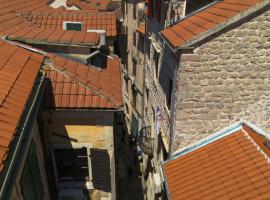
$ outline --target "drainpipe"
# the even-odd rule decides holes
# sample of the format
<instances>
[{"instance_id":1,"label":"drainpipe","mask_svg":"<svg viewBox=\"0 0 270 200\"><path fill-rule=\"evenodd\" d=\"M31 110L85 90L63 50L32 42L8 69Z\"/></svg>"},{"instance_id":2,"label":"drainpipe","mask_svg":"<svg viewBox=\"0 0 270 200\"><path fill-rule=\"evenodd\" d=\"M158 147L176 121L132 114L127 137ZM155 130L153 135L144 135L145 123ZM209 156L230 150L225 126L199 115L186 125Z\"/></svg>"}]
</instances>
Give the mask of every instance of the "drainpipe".
<instances>
[{"instance_id":1,"label":"drainpipe","mask_svg":"<svg viewBox=\"0 0 270 200\"><path fill-rule=\"evenodd\" d=\"M11 159L8 166L0 191L0 199L6 199L10 196L12 187L16 181L16 177L18 170L21 166L19 165L22 160L22 156L19 156L25 153L26 149L22 148L25 142L28 142L26 137L29 136L29 125L31 125L36 117L37 113L38 113L38 109L42 100L43 95L44 91L44 85L45 77L43 73L43 77L41 79L39 84L36 89L35 94L36 95L31 98L27 101L32 100L31 104L29 105L29 109L24 110L25 114L27 111L27 114L24 119L23 123L19 129L20 134ZM9 179L11 180L9 183Z\"/></svg>"},{"instance_id":2,"label":"drainpipe","mask_svg":"<svg viewBox=\"0 0 270 200\"><path fill-rule=\"evenodd\" d=\"M101 50L97 50L91 53L91 54L87 56L86 60L87 60L98 54L100 51Z\"/></svg>"}]
</instances>

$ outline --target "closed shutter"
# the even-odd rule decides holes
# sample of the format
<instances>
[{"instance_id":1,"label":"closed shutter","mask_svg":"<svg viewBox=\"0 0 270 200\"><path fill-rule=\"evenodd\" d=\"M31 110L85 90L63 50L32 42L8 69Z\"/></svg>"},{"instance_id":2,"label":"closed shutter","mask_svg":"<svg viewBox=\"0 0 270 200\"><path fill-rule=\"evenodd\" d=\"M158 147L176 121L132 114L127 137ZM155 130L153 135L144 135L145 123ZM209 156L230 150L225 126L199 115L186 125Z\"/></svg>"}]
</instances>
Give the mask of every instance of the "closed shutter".
<instances>
[{"instance_id":1,"label":"closed shutter","mask_svg":"<svg viewBox=\"0 0 270 200\"><path fill-rule=\"evenodd\" d=\"M44 196L43 191L43 186L41 178L40 171L39 167L36 153L35 144L32 142L30 146L26 160L20 182L21 187L23 196L25 200L42 200Z\"/></svg>"},{"instance_id":2,"label":"closed shutter","mask_svg":"<svg viewBox=\"0 0 270 200\"><path fill-rule=\"evenodd\" d=\"M35 189L35 193L38 200L42 200L43 198L43 186L41 178L40 171L38 163L37 156L35 150L34 145L32 145L29 152L29 159L31 170L32 177L33 181L33 185Z\"/></svg>"},{"instance_id":3,"label":"closed shutter","mask_svg":"<svg viewBox=\"0 0 270 200\"><path fill-rule=\"evenodd\" d=\"M35 193L33 189L33 185L32 180L30 169L30 165L27 159L26 161L23 172L20 183L21 185L22 192L25 200L35 200Z\"/></svg>"},{"instance_id":4,"label":"closed shutter","mask_svg":"<svg viewBox=\"0 0 270 200\"><path fill-rule=\"evenodd\" d=\"M138 133L138 121L134 115L132 115L131 124L131 133L133 137L137 137Z\"/></svg>"},{"instance_id":5,"label":"closed shutter","mask_svg":"<svg viewBox=\"0 0 270 200\"><path fill-rule=\"evenodd\" d=\"M107 192L111 192L111 184L110 165L110 158L107 150L103 149L92 149L91 147L90 152L91 161L92 173L92 178L94 189L102 190L103 191Z\"/></svg>"}]
</instances>

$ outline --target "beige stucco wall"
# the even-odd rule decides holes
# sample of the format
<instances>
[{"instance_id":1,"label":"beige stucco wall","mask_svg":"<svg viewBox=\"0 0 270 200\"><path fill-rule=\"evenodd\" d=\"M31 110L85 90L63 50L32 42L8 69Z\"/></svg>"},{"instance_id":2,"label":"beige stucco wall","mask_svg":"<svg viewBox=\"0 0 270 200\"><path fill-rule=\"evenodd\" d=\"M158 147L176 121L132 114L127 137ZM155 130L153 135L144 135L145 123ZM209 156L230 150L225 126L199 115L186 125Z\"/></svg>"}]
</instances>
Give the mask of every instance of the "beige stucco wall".
<instances>
[{"instance_id":1,"label":"beige stucco wall","mask_svg":"<svg viewBox=\"0 0 270 200\"><path fill-rule=\"evenodd\" d=\"M25 153L23 157L23 160L17 173L17 176L15 184L13 188L11 196L11 200L19 200L23 199L22 193L20 185L20 180L23 172L25 160L27 157L29 148L32 141L33 140L35 144L37 157L40 170L41 178L43 184L44 200L50 199L49 198L48 183L47 181L45 169L45 165L42 151L41 147L40 134L38 128L37 121L35 121L32 128L30 136L27 140L27 145Z\"/></svg>"},{"instance_id":2,"label":"beige stucco wall","mask_svg":"<svg viewBox=\"0 0 270 200\"><path fill-rule=\"evenodd\" d=\"M269 97L270 93L270 10L237 27L224 33L194 49L194 54L185 54L181 56L181 61L178 73L178 83L176 119L175 150L198 140L225 127L241 118L249 120L266 131L270 132L270 111L269 109L270 101Z\"/></svg>"},{"instance_id":3,"label":"beige stucco wall","mask_svg":"<svg viewBox=\"0 0 270 200\"><path fill-rule=\"evenodd\" d=\"M107 149L110 159L111 175L111 193L107 193L100 191L103 195L109 199L115 199L115 168L114 145L114 134L113 130L114 116L114 112L110 111L106 112L100 111L79 111L72 110L68 111L43 111L43 117L46 122L49 118L52 123L46 123L44 130L48 138L48 142L52 150L54 148L79 148L83 147L101 149ZM86 184L89 189L94 187L89 180ZM61 135L67 138L59 137Z\"/></svg>"}]
</instances>

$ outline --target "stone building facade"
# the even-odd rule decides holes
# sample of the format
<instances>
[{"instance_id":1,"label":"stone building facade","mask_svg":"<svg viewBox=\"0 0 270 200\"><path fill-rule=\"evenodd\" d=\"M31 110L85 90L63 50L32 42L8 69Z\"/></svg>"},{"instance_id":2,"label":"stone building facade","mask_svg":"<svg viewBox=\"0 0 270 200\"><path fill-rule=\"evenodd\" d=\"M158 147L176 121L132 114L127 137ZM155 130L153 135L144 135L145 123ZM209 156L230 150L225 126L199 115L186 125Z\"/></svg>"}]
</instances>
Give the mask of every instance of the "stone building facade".
<instances>
[{"instance_id":1,"label":"stone building facade","mask_svg":"<svg viewBox=\"0 0 270 200\"><path fill-rule=\"evenodd\" d=\"M126 120L132 137L134 133L133 120L135 116L138 122L137 136L138 145L141 150L141 159L142 179L145 199L162 199L163 188L160 166L160 161L164 160L168 157L171 125L171 106L175 77L178 61L159 33L165 26L167 15L166 13L168 6L163 0L154 0L147 3L135 1L127 1L125 8L125 17L124 24L127 24L127 37L128 49L127 62L123 69L124 73L124 97L126 104ZM134 98L134 89L137 92ZM143 32L140 31L142 28Z\"/></svg>"},{"instance_id":2,"label":"stone building facade","mask_svg":"<svg viewBox=\"0 0 270 200\"><path fill-rule=\"evenodd\" d=\"M177 86L177 97L174 146L175 149L185 146L204 137L209 134L217 131L242 118L248 120L267 131L270 131L269 121L270 122L269 102L270 88L269 86L270 80L270 12L268 8L268 10L259 14L251 19L245 19L245 21L237 24L193 49L192 54L182 54L180 60L178 71Z\"/></svg>"}]
</instances>

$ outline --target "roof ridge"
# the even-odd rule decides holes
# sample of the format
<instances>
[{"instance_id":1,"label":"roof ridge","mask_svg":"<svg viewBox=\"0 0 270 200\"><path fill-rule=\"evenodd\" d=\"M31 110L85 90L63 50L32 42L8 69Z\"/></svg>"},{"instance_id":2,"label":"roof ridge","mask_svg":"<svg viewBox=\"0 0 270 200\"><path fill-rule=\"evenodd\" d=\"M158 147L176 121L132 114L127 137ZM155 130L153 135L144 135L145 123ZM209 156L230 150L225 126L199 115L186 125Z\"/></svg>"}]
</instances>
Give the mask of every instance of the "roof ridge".
<instances>
[{"instance_id":1,"label":"roof ridge","mask_svg":"<svg viewBox=\"0 0 270 200\"><path fill-rule=\"evenodd\" d=\"M85 84L76 78L75 79L76 75L73 77L72 77L65 72L65 70L61 70L56 67L52 66L54 65L54 63L51 59L51 61L53 65L46 64L48 65L45 66L47 66L51 69L57 72L62 74L66 77L70 78L70 79L75 81L77 82L83 87L87 89L92 90L90 91L94 93L92 94L95 94L101 97L108 99L108 101L112 103L114 105L112 106L117 106L115 102L113 100L112 96L109 96L105 95L99 91L95 90L91 87L89 85ZM86 67L88 66L81 64Z\"/></svg>"}]
</instances>

